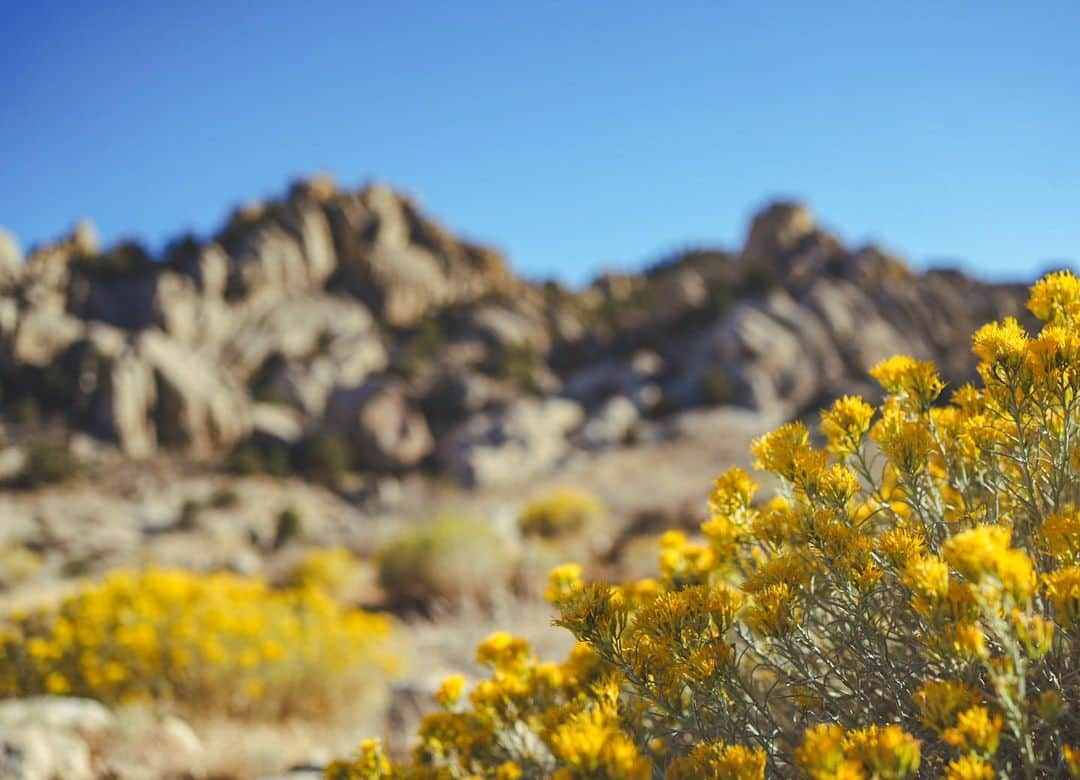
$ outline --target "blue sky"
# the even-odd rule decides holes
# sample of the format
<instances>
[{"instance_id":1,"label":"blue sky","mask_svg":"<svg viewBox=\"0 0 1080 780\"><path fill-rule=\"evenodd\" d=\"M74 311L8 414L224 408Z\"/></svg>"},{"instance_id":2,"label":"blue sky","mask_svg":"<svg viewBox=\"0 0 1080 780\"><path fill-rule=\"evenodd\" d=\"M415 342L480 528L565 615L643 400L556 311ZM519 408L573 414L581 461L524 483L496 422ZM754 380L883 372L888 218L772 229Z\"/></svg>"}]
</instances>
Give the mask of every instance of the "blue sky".
<instances>
[{"instance_id":1,"label":"blue sky","mask_svg":"<svg viewBox=\"0 0 1080 780\"><path fill-rule=\"evenodd\" d=\"M0 13L0 223L17 233L24 247L57 235L80 216L92 217L107 242L133 235L156 249L181 231L212 232L237 203L278 193L295 176L325 170L350 187L376 177L416 194L431 213L456 231L498 245L525 274L583 280L601 268L636 267L687 244L737 245L754 210L773 197L808 201L823 223L851 242L877 241L918 263L959 262L988 277L1026 277L1060 259L1080 260L1080 57L1076 49L1080 4L1068 2L745 3L741 2L325 3L57 3L9 3Z\"/></svg>"}]
</instances>

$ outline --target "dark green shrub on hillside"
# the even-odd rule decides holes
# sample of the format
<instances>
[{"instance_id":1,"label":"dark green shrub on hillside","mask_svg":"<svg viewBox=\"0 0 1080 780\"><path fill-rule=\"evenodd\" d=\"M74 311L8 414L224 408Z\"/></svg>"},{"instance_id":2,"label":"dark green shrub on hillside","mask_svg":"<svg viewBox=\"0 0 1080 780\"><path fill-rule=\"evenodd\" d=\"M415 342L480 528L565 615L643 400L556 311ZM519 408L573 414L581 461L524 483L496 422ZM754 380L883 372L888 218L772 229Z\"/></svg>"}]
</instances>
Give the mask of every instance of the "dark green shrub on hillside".
<instances>
[{"instance_id":1,"label":"dark green shrub on hillside","mask_svg":"<svg viewBox=\"0 0 1080 780\"><path fill-rule=\"evenodd\" d=\"M279 477L287 477L293 473L292 462L288 448L283 444L277 442L261 443L251 440L247 440L235 445L226 462L226 468L232 473L243 476L263 474Z\"/></svg>"},{"instance_id":2,"label":"dark green shrub on hillside","mask_svg":"<svg viewBox=\"0 0 1080 780\"><path fill-rule=\"evenodd\" d=\"M273 541L273 549L280 550L287 544L301 535L303 530L303 522L298 510L291 506L282 510L278 515L275 522L275 533Z\"/></svg>"},{"instance_id":3,"label":"dark green shrub on hillside","mask_svg":"<svg viewBox=\"0 0 1080 780\"><path fill-rule=\"evenodd\" d=\"M30 489L45 485L59 484L71 480L79 474L81 466L78 460L71 452L65 438L58 436L48 436L37 439L30 444L26 452L26 458L17 481L20 487Z\"/></svg>"},{"instance_id":4,"label":"dark green shrub on hillside","mask_svg":"<svg viewBox=\"0 0 1080 780\"><path fill-rule=\"evenodd\" d=\"M337 486L344 475L353 467L353 453L351 445L343 435L329 432L321 432L303 440L297 449L295 463L297 470L307 477L333 487Z\"/></svg>"},{"instance_id":5,"label":"dark green shrub on hillside","mask_svg":"<svg viewBox=\"0 0 1080 780\"><path fill-rule=\"evenodd\" d=\"M532 394L539 394L543 391L538 382L537 374L541 367L541 360L534 350L527 346L521 345L505 344L496 349L488 367L490 374L496 378L505 380L524 392Z\"/></svg>"}]
</instances>

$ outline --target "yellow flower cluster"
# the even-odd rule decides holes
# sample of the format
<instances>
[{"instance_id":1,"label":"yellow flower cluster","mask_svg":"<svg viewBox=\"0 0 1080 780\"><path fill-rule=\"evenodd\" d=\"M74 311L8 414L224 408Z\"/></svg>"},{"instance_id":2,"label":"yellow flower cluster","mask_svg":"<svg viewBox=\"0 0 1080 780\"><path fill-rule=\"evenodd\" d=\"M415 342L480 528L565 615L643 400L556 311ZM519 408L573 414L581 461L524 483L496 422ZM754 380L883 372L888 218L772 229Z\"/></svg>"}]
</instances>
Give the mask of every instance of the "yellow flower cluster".
<instances>
[{"instance_id":1,"label":"yellow flower cluster","mask_svg":"<svg viewBox=\"0 0 1080 780\"><path fill-rule=\"evenodd\" d=\"M834 724L822 724L806 730L802 744L795 752L796 765L812 780L845 780L859 778L899 778L914 777L920 765L920 742L897 725L880 726L874 725L845 732L843 728Z\"/></svg>"},{"instance_id":2,"label":"yellow flower cluster","mask_svg":"<svg viewBox=\"0 0 1080 780\"><path fill-rule=\"evenodd\" d=\"M273 592L263 581L224 573L201 575L183 571L150 569L142 572L118 571L97 583L87 585L54 607L9 615L0 625L0 695L8 697L43 694L66 694L96 698L106 702L167 701L189 709L271 718L294 714L320 715L369 689L373 671L386 675L392 665L385 645L390 627L384 618L344 608L316 588Z\"/></svg>"},{"instance_id":3,"label":"yellow flower cluster","mask_svg":"<svg viewBox=\"0 0 1080 780\"><path fill-rule=\"evenodd\" d=\"M523 533L528 536L538 536L547 538L571 536L585 532L604 517L605 511L601 501L586 491L568 487L559 489L549 494L533 500L524 507L519 518L519 524Z\"/></svg>"},{"instance_id":4,"label":"yellow flower cluster","mask_svg":"<svg viewBox=\"0 0 1080 780\"><path fill-rule=\"evenodd\" d=\"M728 470L715 482L701 538L671 531L660 540L660 578L619 585L583 581L580 567L566 565L552 572L547 593L580 645L566 665L541 664L520 641L499 633L480 646L479 655L492 672L466 698L461 680L449 680L437 699L443 708L425 721L413 759L382 777L726 778L905 778L1080 777L1080 447L1080 281L1064 271L1034 285L1028 308L1047 324L1031 335L1013 318L978 329L972 341L982 385L958 387L949 395L933 364L904 357L887 359L872 371L886 396L877 407L855 397L843 397L821 416L822 449L804 422L790 422L752 444L757 467L776 476L776 496L758 502L755 480L739 469Z\"/></svg>"},{"instance_id":5,"label":"yellow flower cluster","mask_svg":"<svg viewBox=\"0 0 1080 780\"><path fill-rule=\"evenodd\" d=\"M290 573L289 581L293 586L307 588L316 588L335 595L347 586L350 580L357 573L358 559L348 550L341 547L316 548L306 553Z\"/></svg>"}]
</instances>

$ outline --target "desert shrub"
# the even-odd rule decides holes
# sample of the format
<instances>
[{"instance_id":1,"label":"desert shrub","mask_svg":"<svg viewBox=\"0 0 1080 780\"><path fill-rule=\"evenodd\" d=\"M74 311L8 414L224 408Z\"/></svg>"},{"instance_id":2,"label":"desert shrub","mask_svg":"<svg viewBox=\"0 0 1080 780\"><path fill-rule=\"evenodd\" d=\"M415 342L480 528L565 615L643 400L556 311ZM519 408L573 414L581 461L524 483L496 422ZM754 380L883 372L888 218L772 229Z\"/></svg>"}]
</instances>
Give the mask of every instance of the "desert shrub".
<instances>
[{"instance_id":1,"label":"desert shrub","mask_svg":"<svg viewBox=\"0 0 1080 780\"><path fill-rule=\"evenodd\" d=\"M542 390L537 378L537 373L541 367L541 358L529 345L501 344L495 350L487 367L493 377L505 380L527 394L540 394Z\"/></svg>"},{"instance_id":2,"label":"desert shrub","mask_svg":"<svg viewBox=\"0 0 1080 780\"><path fill-rule=\"evenodd\" d=\"M308 477L333 487L338 485L345 474L353 465L353 451L347 439L340 434L329 432L321 432L302 441L297 451L296 465L298 470Z\"/></svg>"},{"instance_id":3,"label":"desert shrub","mask_svg":"<svg viewBox=\"0 0 1080 780\"><path fill-rule=\"evenodd\" d=\"M209 507L216 509L226 509L236 507L240 501L240 496L234 488L226 485L215 489L209 498L207 503Z\"/></svg>"},{"instance_id":4,"label":"desert shrub","mask_svg":"<svg viewBox=\"0 0 1080 780\"><path fill-rule=\"evenodd\" d=\"M0 589L12 587L32 578L38 573L43 564L41 556L21 544L7 544L0 547Z\"/></svg>"},{"instance_id":5,"label":"desert shrub","mask_svg":"<svg viewBox=\"0 0 1080 780\"><path fill-rule=\"evenodd\" d=\"M504 538L488 523L467 518L443 517L431 523L409 528L388 544L378 555L378 577L390 600L401 608L428 611L440 605L454 605L464 601L487 602L494 592L506 587L512 574L512 566Z\"/></svg>"},{"instance_id":6,"label":"desert shrub","mask_svg":"<svg viewBox=\"0 0 1080 780\"><path fill-rule=\"evenodd\" d=\"M300 716L320 717L376 692L371 680L393 668L386 647L390 626L384 618L343 608L316 588L274 591L261 581L229 574L198 575L180 570L116 571L100 582L88 585L53 608L8 615L0 627L0 696L11 697L48 694L86 696L108 703L143 701L175 704L188 711L265 718Z\"/></svg>"},{"instance_id":7,"label":"desert shrub","mask_svg":"<svg viewBox=\"0 0 1080 780\"><path fill-rule=\"evenodd\" d=\"M295 507L290 506L281 510L276 517L274 537L272 544L275 550L279 550L291 541L299 537L303 531L303 524L301 515Z\"/></svg>"},{"instance_id":8,"label":"desert shrub","mask_svg":"<svg viewBox=\"0 0 1080 780\"><path fill-rule=\"evenodd\" d=\"M356 574L358 562L356 557L347 549L340 547L330 547L309 550L291 570L288 579L294 587L317 588L325 592L337 595Z\"/></svg>"},{"instance_id":9,"label":"desert shrub","mask_svg":"<svg viewBox=\"0 0 1080 780\"><path fill-rule=\"evenodd\" d=\"M523 509L519 517L519 526L525 536L538 536L548 538L556 538L585 534L603 520L605 513L603 505L597 497L584 490L567 487L530 501Z\"/></svg>"},{"instance_id":10,"label":"desert shrub","mask_svg":"<svg viewBox=\"0 0 1080 780\"><path fill-rule=\"evenodd\" d=\"M280 443L261 443L250 439L238 443L230 452L226 461L226 468L232 473L243 476L250 476L258 474L266 474L279 477L288 477L294 472L288 447Z\"/></svg>"},{"instance_id":11,"label":"desert shrub","mask_svg":"<svg viewBox=\"0 0 1080 780\"><path fill-rule=\"evenodd\" d=\"M1047 324L1031 336L1013 318L984 326L973 335L982 386L960 386L943 402L944 385L933 365L901 356L886 360L871 371L886 393L877 409L858 397L843 397L821 416L822 449L802 422L789 423L753 443L757 467L774 475L780 487L770 500L755 503L757 484L736 467L717 478L699 539L672 530L661 539L659 577L618 586L583 582L577 565L561 566L550 575L548 596L598 672L588 678L532 658L523 644L502 636L479 649L494 671L464 698L446 696L441 710L425 719L411 764L388 769L401 777L446 776L604 778L654 777L965 778L1080 776L1080 279L1060 272L1033 286L1028 308ZM358 762L379 758L377 745L368 744Z\"/></svg>"},{"instance_id":12,"label":"desert shrub","mask_svg":"<svg viewBox=\"0 0 1080 780\"><path fill-rule=\"evenodd\" d=\"M226 468L232 473L243 476L249 476L261 473L266 469L262 452L250 441L243 441L234 446L227 457Z\"/></svg>"},{"instance_id":13,"label":"desert shrub","mask_svg":"<svg viewBox=\"0 0 1080 780\"><path fill-rule=\"evenodd\" d=\"M177 515L174 525L175 530L186 532L196 530L198 523L198 519L204 507L202 502L187 497L182 503Z\"/></svg>"},{"instance_id":14,"label":"desert shrub","mask_svg":"<svg viewBox=\"0 0 1080 780\"><path fill-rule=\"evenodd\" d=\"M395 354L394 364L396 371L407 378L418 376L445 348L448 342L447 335L436 316L427 316L419 325Z\"/></svg>"},{"instance_id":15,"label":"desert shrub","mask_svg":"<svg viewBox=\"0 0 1080 780\"><path fill-rule=\"evenodd\" d=\"M29 444L26 453L26 458L18 476L17 481L20 487L30 489L45 485L54 485L68 481L76 477L80 470L80 463L71 451L65 438L51 435L38 438Z\"/></svg>"}]
</instances>

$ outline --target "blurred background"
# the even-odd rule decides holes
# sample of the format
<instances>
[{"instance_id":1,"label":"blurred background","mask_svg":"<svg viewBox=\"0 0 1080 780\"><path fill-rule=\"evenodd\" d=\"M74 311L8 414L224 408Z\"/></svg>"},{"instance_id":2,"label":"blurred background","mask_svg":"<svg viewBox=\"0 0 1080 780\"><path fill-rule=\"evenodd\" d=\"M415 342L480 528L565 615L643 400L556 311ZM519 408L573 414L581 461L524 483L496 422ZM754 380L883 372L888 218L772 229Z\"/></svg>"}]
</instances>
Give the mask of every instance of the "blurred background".
<instances>
[{"instance_id":1,"label":"blurred background","mask_svg":"<svg viewBox=\"0 0 1080 780\"><path fill-rule=\"evenodd\" d=\"M815 419L815 410L848 392L877 398L867 369L896 352L936 361L953 388L973 378L970 332L1007 314L1027 322L1026 285L1044 271L1073 264L1080 250L1078 7L1073 3L813 5L786 3L409 4L189 3L182 8L46 2L3 8L0 123L0 746L28 757L12 777L302 777L375 734L401 755L443 675L477 676L472 647L498 627L527 637L543 657L560 658L570 646L543 597L547 570L570 560L611 582L653 574L663 533L696 533L713 477L731 465L750 466L749 441L788 418ZM298 635L287 601L315 616Z\"/></svg>"}]
</instances>

